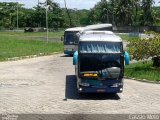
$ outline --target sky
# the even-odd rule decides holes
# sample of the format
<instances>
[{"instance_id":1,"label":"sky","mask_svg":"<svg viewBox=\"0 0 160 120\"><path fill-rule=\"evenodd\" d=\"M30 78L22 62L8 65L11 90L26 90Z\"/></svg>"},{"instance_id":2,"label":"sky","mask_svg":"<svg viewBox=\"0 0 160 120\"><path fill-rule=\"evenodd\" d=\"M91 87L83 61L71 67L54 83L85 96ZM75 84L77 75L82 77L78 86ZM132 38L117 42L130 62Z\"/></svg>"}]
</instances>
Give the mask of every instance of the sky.
<instances>
[{"instance_id":1,"label":"sky","mask_svg":"<svg viewBox=\"0 0 160 120\"><path fill-rule=\"evenodd\" d=\"M100 1L101 0L66 0L67 4L68 9L69 8L73 8L72 9L74 8L79 9L88 9L93 8L96 3ZM19 2L25 5L26 8L31 8L37 5L38 0L0 0L0 2ZM60 6L60 7L64 7L64 0L53 0L61 5ZM160 1L160 0L155 0L155 6L159 5L160 7L160 3L157 2ZM40 2L44 2L46 0L39 0Z\"/></svg>"}]
</instances>

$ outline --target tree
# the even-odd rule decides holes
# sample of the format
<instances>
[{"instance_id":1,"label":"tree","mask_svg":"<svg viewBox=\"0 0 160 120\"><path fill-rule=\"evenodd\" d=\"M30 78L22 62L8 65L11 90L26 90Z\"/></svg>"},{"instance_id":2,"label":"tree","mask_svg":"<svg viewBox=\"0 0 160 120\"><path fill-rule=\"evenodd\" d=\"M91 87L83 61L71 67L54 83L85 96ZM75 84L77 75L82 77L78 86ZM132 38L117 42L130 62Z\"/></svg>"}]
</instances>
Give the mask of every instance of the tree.
<instances>
[{"instance_id":1,"label":"tree","mask_svg":"<svg viewBox=\"0 0 160 120\"><path fill-rule=\"evenodd\" d=\"M100 14L100 21L103 23L109 23L109 13L110 11L108 3L106 0L101 0L100 4L99 5L99 9L101 9Z\"/></svg>"},{"instance_id":2,"label":"tree","mask_svg":"<svg viewBox=\"0 0 160 120\"><path fill-rule=\"evenodd\" d=\"M98 22L98 16L97 18L98 15L96 13L96 9L92 8L94 9L91 9L88 15L89 24L94 24Z\"/></svg>"},{"instance_id":3,"label":"tree","mask_svg":"<svg viewBox=\"0 0 160 120\"><path fill-rule=\"evenodd\" d=\"M118 0L116 7L116 16L115 14L116 18L115 19L117 24L120 25L132 25L133 23L133 6L134 8L132 0Z\"/></svg>"},{"instance_id":4,"label":"tree","mask_svg":"<svg viewBox=\"0 0 160 120\"><path fill-rule=\"evenodd\" d=\"M62 26L62 20L63 22L62 17L62 10L60 8L58 3L54 2L52 1L54 0L47 0L43 3L40 4L42 5L39 9L42 7L41 11L44 11L42 12L41 12L43 15L47 8L48 10L48 15L47 13L48 17L48 21L49 27L54 27L52 28L58 29L59 26ZM44 14L43 17L45 16Z\"/></svg>"},{"instance_id":5,"label":"tree","mask_svg":"<svg viewBox=\"0 0 160 120\"><path fill-rule=\"evenodd\" d=\"M115 18L114 20L116 12L115 6L116 8L116 2L118 1L114 0L110 0L109 3L110 1L110 9L112 16L111 14L112 18L111 21L112 19L112 24L115 24Z\"/></svg>"},{"instance_id":6,"label":"tree","mask_svg":"<svg viewBox=\"0 0 160 120\"><path fill-rule=\"evenodd\" d=\"M149 26L153 25L154 21L153 13L152 8L152 6L154 2L153 0L142 0L142 4L141 8L143 9L143 13L141 15L141 19L140 17L141 23L141 25Z\"/></svg>"},{"instance_id":7,"label":"tree","mask_svg":"<svg viewBox=\"0 0 160 120\"><path fill-rule=\"evenodd\" d=\"M112 19L111 12L110 7L111 9L109 2L106 1L108 0L102 0L96 4L93 9L91 9L88 15L88 19L90 20L88 20L90 24L99 23L110 23L111 22L112 24L111 19Z\"/></svg>"},{"instance_id":8,"label":"tree","mask_svg":"<svg viewBox=\"0 0 160 120\"><path fill-rule=\"evenodd\" d=\"M82 9L84 10L79 10L78 12L80 19L79 17L80 21L80 25L85 26L83 25L88 25L89 24L88 13L89 15L89 10Z\"/></svg>"},{"instance_id":9,"label":"tree","mask_svg":"<svg viewBox=\"0 0 160 120\"><path fill-rule=\"evenodd\" d=\"M68 9L67 6L66 0L64 0L65 8L69 19L70 27L74 26L72 24L72 22L71 17Z\"/></svg>"},{"instance_id":10,"label":"tree","mask_svg":"<svg viewBox=\"0 0 160 120\"><path fill-rule=\"evenodd\" d=\"M140 60L147 59L151 57L152 57L153 62L153 66L160 67L160 46L159 48L160 44L160 34L152 32L148 32L150 33L146 33L150 36L151 34L155 36L153 37L151 37L147 39L140 39L140 37L137 41L137 39L130 41L129 46L130 47L129 50L131 54L132 56L133 54L133 59Z\"/></svg>"},{"instance_id":11,"label":"tree","mask_svg":"<svg viewBox=\"0 0 160 120\"><path fill-rule=\"evenodd\" d=\"M102 0L96 4L93 9L90 10L90 15L89 13L88 19L91 19L91 23L98 23L96 22L106 23L106 22L118 25L135 25L139 24L139 14L140 0Z\"/></svg>"},{"instance_id":12,"label":"tree","mask_svg":"<svg viewBox=\"0 0 160 120\"><path fill-rule=\"evenodd\" d=\"M23 5L22 4L18 4L13 2L7 3L9 2L2 2L4 3L0 3L1 12L0 13L1 15L0 20L3 27L8 28L14 28L15 27L17 23L16 24L17 20L17 5L19 9L21 9ZM20 13L21 15L21 12Z\"/></svg>"},{"instance_id":13,"label":"tree","mask_svg":"<svg viewBox=\"0 0 160 120\"><path fill-rule=\"evenodd\" d=\"M138 17L138 13L140 6L140 0L133 0L133 6L135 7L134 10L134 22L133 20L134 25L139 25Z\"/></svg>"}]
</instances>

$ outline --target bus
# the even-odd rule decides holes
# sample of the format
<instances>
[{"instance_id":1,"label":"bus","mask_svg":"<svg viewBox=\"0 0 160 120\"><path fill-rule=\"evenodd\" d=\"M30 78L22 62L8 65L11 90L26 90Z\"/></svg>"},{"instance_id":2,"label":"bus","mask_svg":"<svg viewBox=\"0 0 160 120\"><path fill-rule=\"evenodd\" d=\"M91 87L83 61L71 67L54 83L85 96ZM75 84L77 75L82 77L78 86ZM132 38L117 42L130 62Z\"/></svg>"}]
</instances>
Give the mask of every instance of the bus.
<instances>
[{"instance_id":1,"label":"bus","mask_svg":"<svg viewBox=\"0 0 160 120\"><path fill-rule=\"evenodd\" d=\"M130 58L128 52L124 52L122 39L118 36L116 36L113 32L109 31L88 31L80 35L79 43L78 46L78 50L74 53L73 58L73 65L75 65L75 73L77 80L77 89L79 93L121 93L123 90L123 85L124 69L124 65L129 65Z\"/></svg>"},{"instance_id":2,"label":"bus","mask_svg":"<svg viewBox=\"0 0 160 120\"><path fill-rule=\"evenodd\" d=\"M84 32L90 30L97 30L102 31L106 30L108 31L112 31L112 24L95 24L93 25L89 25L85 27L79 27L69 28L65 30L64 34L64 38L62 40L64 44L64 54L73 55L73 53L77 50L77 46L79 41L79 35Z\"/></svg>"},{"instance_id":3,"label":"bus","mask_svg":"<svg viewBox=\"0 0 160 120\"><path fill-rule=\"evenodd\" d=\"M63 44L64 42L64 54L72 55L77 49L77 45L79 40L78 34L82 32L84 29L83 27L76 27L74 28L69 28L65 30L64 35Z\"/></svg>"}]
</instances>

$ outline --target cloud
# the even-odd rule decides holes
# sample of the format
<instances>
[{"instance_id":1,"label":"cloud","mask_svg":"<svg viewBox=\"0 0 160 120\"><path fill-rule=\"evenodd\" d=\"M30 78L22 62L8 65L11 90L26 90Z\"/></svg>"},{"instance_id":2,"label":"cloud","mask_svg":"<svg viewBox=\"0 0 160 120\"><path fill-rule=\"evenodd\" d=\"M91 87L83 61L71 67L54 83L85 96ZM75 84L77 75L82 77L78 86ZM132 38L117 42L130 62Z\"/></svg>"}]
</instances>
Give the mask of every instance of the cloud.
<instances>
[{"instance_id":1,"label":"cloud","mask_svg":"<svg viewBox=\"0 0 160 120\"><path fill-rule=\"evenodd\" d=\"M90 8L94 7L95 4L101 0L66 0L67 4L67 7L70 8L86 9L90 9ZM25 5L25 7L30 8L31 8L37 5L38 2L38 0L5 0L0 0L0 2L17 2L21 3ZM52 0L60 4L61 7L64 7L64 0ZM40 2L44 2L46 0L39 0L40 1Z\"/></svg>"},{"instance_id":2,"label":"cloud","mask_svg":"<svg viewBox=\"0 0 160 120\"><path fill-rule=\"evenodd\" d=\"M73 8L84 9L88 9L94 7L95 4L101 0L86 0L88 1L84 0L66 0L67 4L68 9L69 8ZM64 0L58 0L61 1L62 4L64 4L63 1ZM65 5L61 6L64 7L64 6ZM57 2L58 2L58 1L57 0Z\"/></svg>"},{"instance_id":3,"label":"cloud","mask_svg":"<svg viewBox=\"0 0 160 120\"><path fill-rule=\"evenodd\" d=\"M100 1L101 0L66 0L67 4L67 7L70 8L84 9L88 9L93 8L96 3ZM5 0L0 0L0 2L17 2L21 3L25 5L25 7L30 8L31 8L37 5L38 2L38 0ZM60 4L61 7L64 7L64 0L52 0ZM155 4L156 6L160 5L158 2L160 0L155 0ZM46 0L39 0L40 1L40 2L44 2Z\"/></svg>"}]
</instances>

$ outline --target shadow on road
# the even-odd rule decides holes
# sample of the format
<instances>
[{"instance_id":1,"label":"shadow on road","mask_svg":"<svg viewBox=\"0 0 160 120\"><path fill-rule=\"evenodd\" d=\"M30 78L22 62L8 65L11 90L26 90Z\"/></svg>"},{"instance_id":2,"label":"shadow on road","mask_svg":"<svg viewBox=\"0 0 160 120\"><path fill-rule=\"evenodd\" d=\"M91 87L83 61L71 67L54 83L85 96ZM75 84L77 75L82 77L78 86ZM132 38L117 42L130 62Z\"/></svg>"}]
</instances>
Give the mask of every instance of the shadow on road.
<instances>
[{"instance_id":1,"label":"shadow on road","mask_svg":"<svg viewBox=\"0 0 160 120\"><path fill-rule=\"evenodd\" d=\"M92 93L88 94L80 94L77 92L77 88L76 83L77 82L76 77L75 75L67 75L66 78L66 84L65 95L66 99L70 99L85 100L118 100L121 98L117 95L119 94L112 94L98 93L90 94Z\"/></svg>"},{"instance_id":2,"label":"shadow on road","mask_svg":"<svg viewBox=\"0 0 160 120\"><path fill-rule=\"evenodd\" d=\"M69 55L63 54L65 55L59 56L62 57L73 57L73 55Z\"/></svg>"}]
</instances>

